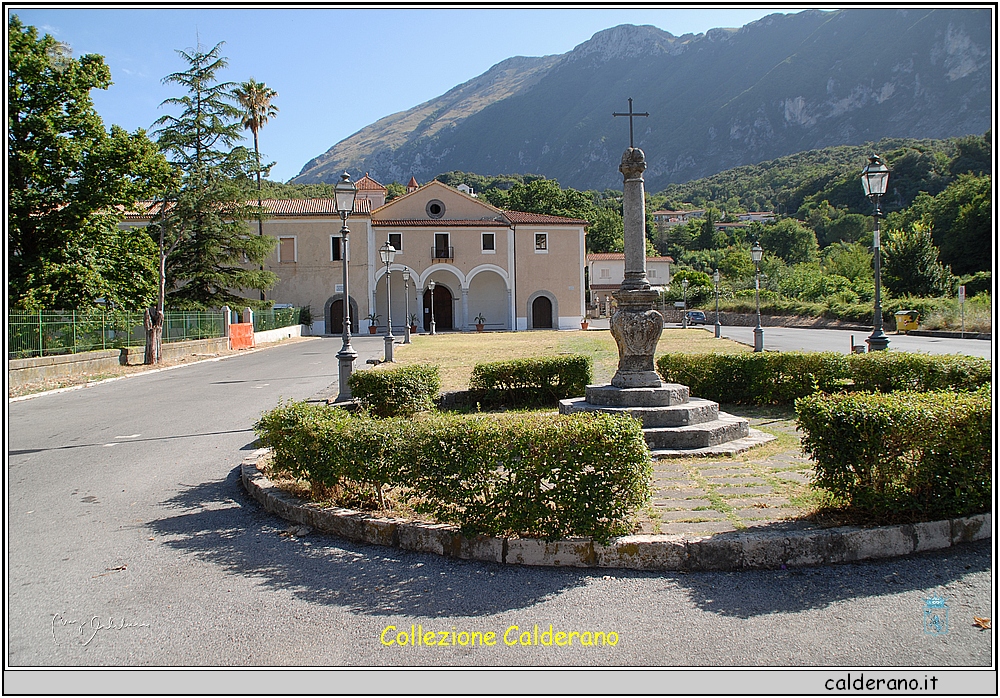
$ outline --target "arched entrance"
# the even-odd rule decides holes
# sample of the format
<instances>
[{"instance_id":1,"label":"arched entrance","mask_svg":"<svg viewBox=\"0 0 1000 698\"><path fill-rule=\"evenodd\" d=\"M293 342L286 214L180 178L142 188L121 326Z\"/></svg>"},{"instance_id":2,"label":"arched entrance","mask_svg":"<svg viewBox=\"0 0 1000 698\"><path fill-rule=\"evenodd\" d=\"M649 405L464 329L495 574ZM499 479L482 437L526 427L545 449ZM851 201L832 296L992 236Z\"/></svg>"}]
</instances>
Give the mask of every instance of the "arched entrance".
<instances>
[{"instance_id":1,"label":"arched entrance","mask_svg":"<svg viewBox=\"0 0 1000 698\"><path fill-rule=\"evenodd\" d=\"M437 331L453 329L453 296L450 290L441 283L436 283L434 290L434 313L435 327ZM431 320L431 291L426 289L423 296L423 325L429 332Z\"/></svg>"},{"instance_id":2,"label":"arched entrance","mask_svg":"<svg viewBox=\"0 0 1000 698\"><path fill-rule=\"evenodd\" d=\"M552 318L552 304L550 299L545 296L538 296L532 303L532 329L552 329L553 325Z\"/></svg>"},{"instance_id":3,"label":"arched entrance","mask_svg":"<svg viewBox=\"0 0 1000 698\"><path fill-rule=\"evenodd\" d=\"M338 299L330 303L327 314L326 323L326 334L339 335L343 333L343 299ZM351 333L355 335L358 331L358 322L356 304L351 303Z\"/></svg>"}]
</instances>

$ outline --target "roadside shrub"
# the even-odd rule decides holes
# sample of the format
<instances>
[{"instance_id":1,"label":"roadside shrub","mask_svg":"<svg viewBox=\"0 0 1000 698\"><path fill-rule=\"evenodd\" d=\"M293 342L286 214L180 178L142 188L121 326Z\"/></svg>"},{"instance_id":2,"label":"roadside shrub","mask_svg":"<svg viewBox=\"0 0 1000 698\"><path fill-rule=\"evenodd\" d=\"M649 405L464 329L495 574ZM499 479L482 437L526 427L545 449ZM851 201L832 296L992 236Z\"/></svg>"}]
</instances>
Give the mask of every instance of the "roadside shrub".
<instances>
[{"instance_id":1,"label":"roadside shrub","mask_svg":"<svg viewBox=\"0 0 1000 698\"><path fill-rule=\"evenodd\" d=\"M735 354L695 354L671 353L660 356L656 362L657 369L664 381L688 385L692 395L723 403L759 405L790 405L798 398L820 391L828 392L841 389L844 381L849 375L846 355L830 352L816 353L794 352L746 352Z\"/></svg>"},{"instance_id":2,"label":"roadside shrub","mask_svg":"<svg viewBox=\"0 0 1000 698\"><path fill-rule=\"evenodd\" d=\"M408 416L418 412L431 409L440 388L440 378L437 366L417 364L392 368L379 368L351 373L350 386L353 397L365 408L378 417Z\"/></svg>"},{"instance_id":3,"label":"roadside shrub","mask_svg":"<svg viewBox=\"0 0 1000 698\"><path fill-rule=\"evenodd\" d=\"M551 540L571 535L589 536L601 542L630 531L630 514L649 499L651 470L648 452L638 421L627 417L607 414L561 416L546 414L477 415L441 415L422 423L408 445L409 481L419 498L416 510L432 514L440 521L456 524L464 535L539 536Z\"/></svg>"},{"instance_id":4,"label":"roadside shrub","mask_svg":"<svg viewBox=\"0 0 1000 698\"><path fill-rule=\"evenodd\" d=\"M548 358L520 359L477 364L474 368L470 380L470 390L473 400L492 407L523 407L554 406L562 399L584 395L587 384L592 381L592 361L590 357L579 355L571 355Z\"/></svg>"},{"instance_id":5,"label":"roadside shrub","mask_svg":"<svg viewBox=\"0 0 1000 698\"><path fill-rule=\"evenodd\" d=\"M991 362L984 358L959 355L933 355L888 351L883 351L849 356L848 362L856 390L886 392L901 390L931 391L948 389L959 390L973 390L991 382Z\"/></svg>"},{"instance_id":6,"label":"roadside shrub","mask_svg":"<svg viewBox=\"0 0 1000 698\"><path fill-rule=\"evenodd\" d=\"M398 469L394 459L407 435L404 420L382 420L352 415L343 409L302 402L288 402L264 414L254 427L262 445L272 449L274 470L308 482L314 492L333 490L339 493L341 503L385 507L384 491L394 481Z\"/></svg>"},{"instance_id":7,"label":"roadside shrub","mask_svg":"<svg viewBox=\"0 0 1000 698\"><path fill-rule=\"evenodd\" d=\"M385 506L384 493L390 488L417 511L434 515L439 521L456 525L464 535L540 536L551 540L571 535L589 536L601 542L630 531L632 513L649 500L651 471L650 457L638 421L625 416L604 414L563 416L550 414L471 415L435 414L406 418L375 419L363 413L352 415L341 409L303 403L286 403L263 415L255 427L262 444L273 449L273 468L309 482L314 489L331 488L370 505Z\"/></svg>"},{"instance_id":8,"label":"roadside shrub","mask_svg":"<svg viewBox=\"0 0 1000 698\"><path fill-rule=\"evenodd\" d=\"M947 391L926 392L866 393L809 396L796 401L799 428L804 431L803 450L814 459L815 482L855 509L883 516L917 515L925 520L969 515L989 510L991 489L991 398L989 388L967 393Z\"/></svg>"}]
</instances>

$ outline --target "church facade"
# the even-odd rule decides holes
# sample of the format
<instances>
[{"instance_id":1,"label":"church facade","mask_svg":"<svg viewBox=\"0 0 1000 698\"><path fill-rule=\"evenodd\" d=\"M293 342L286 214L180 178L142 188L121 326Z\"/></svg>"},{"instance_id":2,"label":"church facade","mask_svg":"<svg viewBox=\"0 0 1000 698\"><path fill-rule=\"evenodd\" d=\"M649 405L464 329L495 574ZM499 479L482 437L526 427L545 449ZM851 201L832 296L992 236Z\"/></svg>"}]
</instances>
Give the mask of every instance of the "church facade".
<instances>
[{"instance_id":1,"label":"church facade","mask_svg":"<svg viewBox=\"0 0 1000 698\"><path fill-rule=\"evenodd\" d=\"M476 318L484 318L486 330L577 329L585 314L584 269L586 265L585 220L501 210L469 194L436 181L420 186L411 180L407 193L385 204L386 188L366 175L356 182L358 192L353 215L348 220L349 235L346 247L341 237L342 224L332 199L264 200L269 216L263 223L263 234L277 238L276 249L264 267L279 276L279 283L266 294L275 304L310 305L314 316L313 334L340 334L343 324L343 260L347 251L352 332L367 333L371 316L378 333L386 332L387 271L377 249L388 241L397 251L388 276L393 334L401 335L408 316L413 316L419 331L429 330L432 308L437 331L476 329ZM134 215L125 224L142 224Z\"/></svg>"}]
</instances>

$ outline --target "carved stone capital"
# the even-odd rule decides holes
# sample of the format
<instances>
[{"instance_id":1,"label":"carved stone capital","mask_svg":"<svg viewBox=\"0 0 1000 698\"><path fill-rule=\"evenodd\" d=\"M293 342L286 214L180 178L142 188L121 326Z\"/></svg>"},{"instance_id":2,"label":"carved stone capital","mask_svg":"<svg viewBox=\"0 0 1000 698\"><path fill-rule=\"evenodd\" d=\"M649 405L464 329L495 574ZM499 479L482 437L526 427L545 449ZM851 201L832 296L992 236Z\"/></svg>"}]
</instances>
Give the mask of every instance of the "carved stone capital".
<instances>
[{"instance_id":1,"label":"carved stone capital","mask_svg":"<svg viewBox=\"0 0 1000 698\"><path fill-rule=\"evenodd\" d=\"M619 350L619 365L611 385L619 388L658 387L662 384L654 366L653 356L663 328L663 315L651 307L658 294L654 291L631 291L622 289L614 295L619 307L610 320L610 328Z\"/></svg>"},{"instance_id":2,"label":"carved stone capital","mask_svg":"<svg viewBox=\"0 0 1000 698\"><path fill-rule=\"evenodd\" d=\"M645 160L643 151L638 148L630 147L624 151L619 169L624 176L625 181L638 179L642 180L642 175L647 166Z\"/></svg>"}]
</instances>

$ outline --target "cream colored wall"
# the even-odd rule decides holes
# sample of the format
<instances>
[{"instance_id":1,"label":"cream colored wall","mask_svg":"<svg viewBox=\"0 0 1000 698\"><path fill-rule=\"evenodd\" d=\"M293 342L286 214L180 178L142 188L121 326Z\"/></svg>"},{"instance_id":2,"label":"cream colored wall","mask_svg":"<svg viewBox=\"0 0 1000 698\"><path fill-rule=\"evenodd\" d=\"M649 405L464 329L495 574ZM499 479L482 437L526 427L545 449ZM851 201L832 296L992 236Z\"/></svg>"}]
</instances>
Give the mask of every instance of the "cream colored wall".
<instances>
[{"instance_id":1,"label":"cream colored wall","mask_svg":"<svg viewBox=\"0 0 1000 698\"><path fill-rule=\"evenodd\" d=\"M553 227L518 225L516 229L516 312L519 328L528 326L528 299L537 291L546 290L557 300L557 306L554 310L562 320L561 327L572 327L584 317L583 289L584 247L582 228ZM535 253L535 233L548 232L548 253Z\"/></svg>"},{"instance_id":2,"label":"cream colored wall","mask_svg":"<svg viewBox=\"0 0 1000 698\"><path fill-rule=\"evenodd\" d=\"M397 233L401 235L402 251L395 256L394 264L406 265L422 278L428 268L444 262L435 262L431 255L436 233L450 233L450 244L454 249L454 259L446 262L467 275L482 264L493 264L507 269L509 265L509 258L506 240L509 230L506 226L500 225L494 228L450 228L444 220L442 226L433 228L396 228L374 227L374 235L377 249L385 242L389 233ZM492 254L484 254L482 250L482 233L494 233L496 251Z\"/></svg>"},{"instance_id":3,"label":"cream colored wall","mask_svg":"<svg viewBox=\"0 0 1000 698\"><path fill-rule=\"evenodd\" d=\"M425 209L427 203L434 199L440 200L445 206L445 212L441 220L477 219L501 215L489 206L440 183L432 183L411 194L395 199L380 210L372 217L378 219L416 219L431 220Z\"/></svg>"},{"instance_id":4,"label":"cream colored wall","mask_svg":"<svg viewBox=\"0 0 1000 698\"><path fill-rule=\"evenodd\" d=\"M314 318L324 322L324 312L327 301L338 293L335 288L342 284L343 272L342 260L331 261L330 235L339 236L342 225L340 218L281 218L264 221L264 234L276 238L293 235L297 242L297 261L293 263L279 263L277 246L265 265L265 269L278 275L279 281L267 294L267 299L279 303L289 303L297 307L309 304ZM369 281L367 271L367 234L369 223L367 218L349 219L350 266L349 271L350 295L357 303L362 315L367 312L369 293Z\"/></svg>"}]
</instances>

